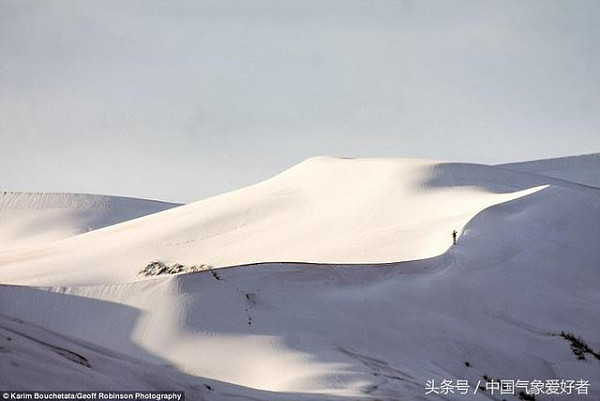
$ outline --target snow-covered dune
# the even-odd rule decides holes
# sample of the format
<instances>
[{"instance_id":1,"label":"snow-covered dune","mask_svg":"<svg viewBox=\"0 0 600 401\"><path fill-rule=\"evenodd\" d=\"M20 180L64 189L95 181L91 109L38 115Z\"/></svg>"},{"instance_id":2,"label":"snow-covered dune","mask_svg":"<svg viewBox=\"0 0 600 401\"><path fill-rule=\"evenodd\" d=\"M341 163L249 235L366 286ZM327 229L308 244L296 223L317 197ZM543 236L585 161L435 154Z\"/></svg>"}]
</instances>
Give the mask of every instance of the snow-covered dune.
<instances>
[{"instance_id":1,"label":"snow-covered dune","mask_svg":"<svg viewBox=\"0 0 600 401\"><path fill-rule=\"evenodd\" d=\"M0 252L10 249L37 246L86 232L168 209L179 205L150 200L98 195L62 193L42 193L0 192Z\"/></svg>"},{"instance_id":2,"label":"snow-covered dune","mask_svg":"<svg viewBox=\"0 0 600 401\"><path fill-rule=\"evenodd\" d=\"M217 267L262 262L380 263L424 258L442 254L452 243L451 231L459 231L474 216L486 207L520 197L538 190L547 182L524 174L507 173L503 170L474 165L445 164L416 160L390 159L372 159L356 160L319 157L308 160L265 182L236 191L120 224L23 252L6 252L0 256L3 281L11 283L46 285L100 284L135 280L138 271L154 260L190 265L207 264ZM486 181L486 174L501 174ZM474 176L463 176L465 171Z\"/></svg>"},{"instance_id":3,"label":"snow-covered dune","mask_svg":"<svg viewBox=\"0 0 600 401\"><path fill-rule=\"evenodd\" d=\"M595 187L600 187L600 153L581 155L531 161L499 165L500 167L558 178Z\"/></svg>"},{"instance_id":4,"label":"snow-covered dune","mask_svg":"<svg viewBox=\"0 0 600 401\"><path fill-rule=\"evenodd\" d=\"M277 399L416 400L421 399L490 400L489 392L465 395L425 396L425 381L467 379L472 387L485 378L535 380L560 379L589 380L589 394L573 397L588 401L600 399L600 361L591 351L599 354L600 302L600 246L600 189L572 182L491 166L406 160L356 160L317 158L303 163L266 182L245 189L70 238L35 251L4 253L0 263L0 313L37 324L48 330L102 347L150 365L172 365L183 373L175 378L188 387L204 377L234 386L240 397L264 400ZM186 263L212 263L219 266L244 262L273 261L190 274L140 278L135 274L144 262L154 259ZM569 340L559 335L562 331L577 335L590 347L579 360ZM227 399L223 394L191 392L191 399ZM462 231L456 246L451 246L451 229ZM39 283L46 287L9 285ZM284 261L337 263L280 263Z\"/></svg>"}]
</instances>

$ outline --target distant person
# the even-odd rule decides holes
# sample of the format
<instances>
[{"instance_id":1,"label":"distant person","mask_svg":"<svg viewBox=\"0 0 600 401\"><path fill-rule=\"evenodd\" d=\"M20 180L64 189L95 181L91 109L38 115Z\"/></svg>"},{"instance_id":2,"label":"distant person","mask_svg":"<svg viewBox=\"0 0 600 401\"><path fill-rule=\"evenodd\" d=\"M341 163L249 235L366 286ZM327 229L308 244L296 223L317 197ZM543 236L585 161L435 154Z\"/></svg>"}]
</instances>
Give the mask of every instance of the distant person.
<instances>
[{"instance_id":1,"label":"distant person","mask_svg":"<svg viewBox=\"0 0 600 401\"><path fill-rule=\"evenodd\" d=\"M456 245L457 237L457 231L455 230L453 230L452 235L453 241L453 245Z\"/></svg>"}]
</instances>

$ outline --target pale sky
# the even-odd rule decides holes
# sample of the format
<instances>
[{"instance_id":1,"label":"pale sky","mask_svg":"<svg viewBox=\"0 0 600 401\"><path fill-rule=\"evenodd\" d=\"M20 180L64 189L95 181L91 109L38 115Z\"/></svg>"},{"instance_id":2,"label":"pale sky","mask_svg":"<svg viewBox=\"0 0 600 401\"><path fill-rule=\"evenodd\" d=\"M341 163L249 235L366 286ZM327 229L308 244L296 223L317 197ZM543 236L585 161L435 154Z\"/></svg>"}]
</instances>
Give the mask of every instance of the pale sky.
<instances>
[{"instance_id":1,"label":"pale sky","mask_svg":"<svg viewBox=\"0 0 600 401\"><path fill-rule=\"evenodd\" d=\"M403 157L488 163L508 162L600 151L600 1L505 1L249 0L244 1L62 0L48 1L0 0L0 190L102 193L187 202L259 182L313 155L360 157Z\"/></svg>"}]
</instances>

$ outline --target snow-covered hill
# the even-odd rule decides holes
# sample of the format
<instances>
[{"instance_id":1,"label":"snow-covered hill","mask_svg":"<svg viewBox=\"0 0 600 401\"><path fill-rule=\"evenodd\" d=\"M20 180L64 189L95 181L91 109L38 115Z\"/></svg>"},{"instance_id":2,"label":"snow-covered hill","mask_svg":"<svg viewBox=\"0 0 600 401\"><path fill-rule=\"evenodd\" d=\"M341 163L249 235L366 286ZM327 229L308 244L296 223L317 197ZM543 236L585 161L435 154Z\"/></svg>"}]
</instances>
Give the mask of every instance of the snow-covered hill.
<instances>
[{"instance_id":1,"label":"snow-covered hill","mask_svg":"<svg viewBox=\"0 0 600 401\"><path fill-rule=\"evenodd\" d=\"M443 253L452 243L451 231L460 230L474 216L484 208L540 190L548 182L534 177L481 166L454 164L439 164L419 160L381 159L352 160L319 157L308 160L265 182L236 191L112 226L86 234L25 251L6 252L0 256L4 281L13 283L47 285L72 285L113 283L134 280L138 271L154 260L191 265L200 264L227 266L261 262L379 263L432 257Z\"/></svg>"},{"instance_id":2,"label":"snow-covered hill","mask_svg":"<svg viewBox=\"0 0 600 401\"><path fill-rule=\"evenodd\" d=\"M500 167L543 175L592 186L596 187L600 187L600 153L590 154L532 161L499 165Z\"/></svg>"},{"instance_id":3,"label":"snow-covered hill","mask_svg":"<svg viewBox=\"0 0 600 401\"><path fill-rule=\"evenodd\" d=\"M181 372L182 386L192 386L208 378L235 389L242 399L320 399L417 400L421 399L482 400L507 398L481 390L476 394L425 395L425 381L468 379L471 386L488 379L590 380L589 394L573 398L592 401L600 398L600 361L589 351L579 360L569 340L559 335L563 331L579 336L596 354L600 349L600 262L600 189L569 181L492 166L386 159L357 160L316 158L301 164L268 181L238 191L108 227L31 250L5 252L0 259L0 313L27 321L77 341L82 340L149 365L172 365ZM185 263L213 263L216 267L246 263L253 264L196 273L144 278L135 275L142 265L154 259ZM189 400L203 399L207 393L187 388ZM9 367L3 380L13 384L18 371ZM461 232L456 246L450 245L453 228ZM536 400L562 399L538 394ZM228 399L214 391L212 400ZM93 351L80 348L82 356Z\"/></svg>"},{"instance_id":4,"label":"snow-covered hill","mask_svg":"<svg viewBox=\"0 0 600 401\"><path fill-rule=\"evenodd\" d=\"M168 209L179 205L149 200L86 194L0 192L0 252L10 249L37 246L86 232Z\"/></svg>"}]
</instances>

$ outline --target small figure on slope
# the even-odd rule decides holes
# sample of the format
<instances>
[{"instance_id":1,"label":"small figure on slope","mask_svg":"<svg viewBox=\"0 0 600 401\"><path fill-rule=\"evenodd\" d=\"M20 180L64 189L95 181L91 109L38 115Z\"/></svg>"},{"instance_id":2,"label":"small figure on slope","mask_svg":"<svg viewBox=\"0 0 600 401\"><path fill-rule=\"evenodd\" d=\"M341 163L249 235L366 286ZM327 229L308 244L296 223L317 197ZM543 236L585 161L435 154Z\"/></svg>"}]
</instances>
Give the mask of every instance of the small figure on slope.
<instances>
[{"instance_id":1,"label":"small figure on slope","mask_svg":"<svg viewBox=\"0 0 600 401\"><path fill-rule=\"evenodd\" d=\"M458 231L454 230L452 232L453 245L456 245L457 239L457 232Z\"/></svg>"}]
</instances>

